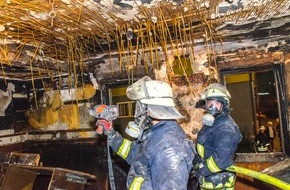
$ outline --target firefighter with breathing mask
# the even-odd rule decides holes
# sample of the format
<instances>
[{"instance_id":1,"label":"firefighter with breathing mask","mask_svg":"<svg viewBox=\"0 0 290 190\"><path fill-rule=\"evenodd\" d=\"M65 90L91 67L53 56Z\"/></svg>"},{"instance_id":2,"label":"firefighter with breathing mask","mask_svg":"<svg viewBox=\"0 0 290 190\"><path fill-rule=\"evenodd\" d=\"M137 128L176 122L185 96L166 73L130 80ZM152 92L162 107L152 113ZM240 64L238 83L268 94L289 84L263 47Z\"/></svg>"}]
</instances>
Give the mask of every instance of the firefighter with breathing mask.
<instances>
[{"instance_id":1,"label":"firefighter with breathing mask","mask_svg":"<svg viewBox=\"0 0 290 190\"><path fill-rule=\"evenodd\" d=\"M115 152L129 163L130 167L127 178L127 188L132 190L147 189L166 190L170 189L183 190L187 189L188 178L192 167L192 162L194 155L194 148L192 143L187 137L185 133L176 120L184 118L175 107L171 85L163 81L153 80L147 75L127 88L126 94L129 99L136 101L135 117L135 121L130 122L125 130L128 135L132 136L135 140L131 141L122 137L119 133L110 128L110 133L103 131L107 134L110 134L112 139L110 145ZM107 129L105 126L103 129Z\"/></svg>"},{"instance_id":2,"label":"firefighter with breathing mask","mask_svg":"<svg viewBox=\"0 0 290 190\"><path fill-rule=\"evenodd\" d=\"M208 86L202 94L201 99L205 103L203 107L206 112L202 120L203 126L197 136L196 147L199 157L199 167L196 175L199 183L200 189L228 189L226 190L234 189L235 181L236 177L234 173L226 171L226 168L233 164L234 164L233 157L238 146L242 138L239 128L230 115L230 107L229 109L231 95L223 85L217 83L213 83Z\"/></svg>"}]
</instances>

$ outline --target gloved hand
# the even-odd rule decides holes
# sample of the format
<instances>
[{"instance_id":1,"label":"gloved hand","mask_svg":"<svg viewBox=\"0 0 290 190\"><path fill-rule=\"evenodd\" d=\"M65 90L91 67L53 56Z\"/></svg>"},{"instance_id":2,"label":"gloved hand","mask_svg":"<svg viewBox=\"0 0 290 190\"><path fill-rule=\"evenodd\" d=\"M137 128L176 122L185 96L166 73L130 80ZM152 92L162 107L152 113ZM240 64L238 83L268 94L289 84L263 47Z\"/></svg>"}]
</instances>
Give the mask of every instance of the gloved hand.
<instances>
[{"instance_id":1,"label":"gloved hand","mask_svg":"<svg viewBox=\"0 0 290 190\"><path fill-rule=\"evenodd\" d=\"M98 119L98 121L96 123L97 127L96 132L101 135L102 134L104 133L105 135L109 136L114 134L115 132L113 128L112 127L112 126L111 122L104 119Z\"/></svg>"},{"instance_id":2,"label":"gloved hand","mask_svg":"<svg viewBox=\"0 0 290 190\"><path fill-rule=\"evenodd\" d=\"M204 99L201 99L197 101L194 107L197 108L203 108L203 110L206 103Z\"/></svg>"},{"instance_id":3,"label":"gloved hand","mask_svg":"<svg viewBox=\"0 0 290 190\"><path fill-rule=\"evenodd\" d=\"M92 108L89 109L89 114L99 119L105 119L109 121L112 121L118 118L118 106L116 105L110 105L110 106L103 104L99 104L101 105L96 105Z\"/></svg>"},{"instance_id":4,"label":"gloved hand","mask_svg":"<svg viewBox=\"0 0 290 190\"><path fill-rule=\"evenodd\" d=\"M196 177L200 186L202 184L204 183L204 176L198 171L200 170L197 170L196 175Z\"/></svg>"},{"instance_id":5,"label":"gloved hand","mask_svg":"<svg viewBox=\"0 0 290 190\"><path fill-rule=\"evenodd\" d=\"M190 173L190 177L193 177L191 178L196 177L198 176L196 176L199 169L199 164L200 166L201 160L200 158L196 153L195 156L192 162L193 163L193 167Z\"/></svg>"}]
</instances>

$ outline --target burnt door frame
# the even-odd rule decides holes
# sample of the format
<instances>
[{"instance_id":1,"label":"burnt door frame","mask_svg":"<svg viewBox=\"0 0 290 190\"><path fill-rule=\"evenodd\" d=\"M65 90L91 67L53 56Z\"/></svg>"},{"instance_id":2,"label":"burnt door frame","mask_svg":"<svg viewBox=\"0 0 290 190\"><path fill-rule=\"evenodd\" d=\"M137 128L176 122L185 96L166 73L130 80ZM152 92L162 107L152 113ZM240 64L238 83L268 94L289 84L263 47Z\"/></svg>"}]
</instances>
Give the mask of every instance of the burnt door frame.
<instances>
[{"instance_id":1,"label":"burnt door frame","mask_svg":"<svg viewBox=\"0 0 290 190\"><path fill-rule=\"evenodd\" d=\"M289 139L288 122L288 109L287 111L288 103L288 98L286 85L285 70L285 64L283 63L268 63L270 64L265 64L257 66L245 67L236 67L235 69L229 68L225 68L219 69L220 83L226 85L225 80L225 75L229 75L247 73L266 71L273 70L276 84L278 106L280 123L280 128L282 132L281 136L282 146L282 151L289 156L290 154L290 143Z\"/></svg>"}]
</instances>

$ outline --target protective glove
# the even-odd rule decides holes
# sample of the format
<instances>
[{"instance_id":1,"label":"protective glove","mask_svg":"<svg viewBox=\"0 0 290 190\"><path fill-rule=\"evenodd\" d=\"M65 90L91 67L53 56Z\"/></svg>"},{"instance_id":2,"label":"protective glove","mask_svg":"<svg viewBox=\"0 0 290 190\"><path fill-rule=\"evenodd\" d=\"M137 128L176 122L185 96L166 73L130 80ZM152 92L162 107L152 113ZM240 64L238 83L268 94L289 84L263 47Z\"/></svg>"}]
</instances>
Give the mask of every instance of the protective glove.
<instances>
[{"instance_id":1,"label":"protective glove","mask_svg":"<svg viewBox=\"0 0 290 190\"><path fill-rule=\"evenodd\" d=\"M118 106L116 105L110 105L110 106L103 104L99 104L101 105L96 105L92 108L89 109L89 114L95 117L96 118L100 119L104 119L108 121L112 121L118 118Z\"/></svg>"},{"instance_id":2,"label":"protective glove","mask_svg":"<svg viewBox=\"0 0 290 190\"><path fill-rule=\"evenodd\" d=\"M194 177L198 177L196 176L199 169L199 164L200 166L201 160L200 158L196 153L195 156L192 162L193 163L193 167L190 173L190 177L193 178Z\"/></svg>"},{"instance_id":3,"label":"protective glove","mask_svg":"<svg viewBox=\"0 0 290 190\"><path fill-rule=\"evenodd\" d=\"M206 103L204 99L201 99L197 101L194 107L196 108L200 108L204 109Z\"/></svg>"},{"instance_id":4,"label":"protective glove","mask_svg":"<svg viewBox=\"0 0 290 190\"><path fill-rule=\"evenodd\" d=\"M197 179L199 184L202 185L204 182L204 177L200 172L198 169L196 173L196 177Z\"/></svg>"},{"instance_id":5,"label":"protective glove","mask_svg":"<svg viewBox=\"0 0 290 190\"><path fill-rule=\"evenodd\" d=\"M113 128L112 129L112 125L111 122L104 119L98 119L98 121L96 123L97 128L96 130L97 134L104 134L108 136L113 135L115 132Z\"/></svg>"}]
</instances>

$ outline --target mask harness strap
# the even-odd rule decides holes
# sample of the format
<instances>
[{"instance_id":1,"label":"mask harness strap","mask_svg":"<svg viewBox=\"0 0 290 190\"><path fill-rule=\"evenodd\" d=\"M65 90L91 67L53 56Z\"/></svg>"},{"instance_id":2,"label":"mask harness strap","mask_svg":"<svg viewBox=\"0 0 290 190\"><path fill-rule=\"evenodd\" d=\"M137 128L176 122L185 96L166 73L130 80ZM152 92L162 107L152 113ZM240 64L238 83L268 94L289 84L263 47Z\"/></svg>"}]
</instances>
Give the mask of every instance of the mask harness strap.
<instances>
[{"instance_id":1,"label":"mask harness strap","mask_svg":"<svg viewBox=\"0 0 290 190\"><path fill-rule=\"evenodd\" d=\"M145 120L146 116L144 115L143 115L140 120L139 123L138 128L139 126L140 132L138 136L138 140L139 142L143 139L142 138L144 131L144 127L142 126Z\"/></svg>"},{"instance_id":2,"label":"mask harness strap","mask_svg":"<svg viewBox=\"0 0 290 190\"><path fill-rule=\"evenodd\" d=\"M144 131L150 127L150 122L152 121L150 117L149 118L149 114L148 105L146 104L144 104L144 112L143 112L140 120L138 124L138 126L140 130L140 132L138 136L138 141L141 142L145 139L143 137L144 135Z\"/></svg>"},{"instance_id":3,"label":"mask harness strap","mask_svg":"<svg viewBox=\"0 0 290 190\"><path fill-rule=\"evenodd\" d=\"M112 135L111 133L108 137L107 135L107 153L108 169L108 173L109 177L110 185L111 190L115 190L115 183L114 176L113 172L112 161L110 153L110 146L112 139ZM110 120L110 125L112 125L112 123Z\"/></svg>"}]
</instances>

